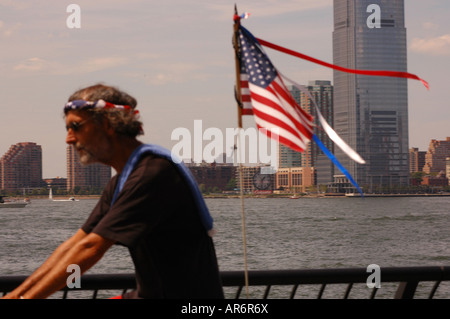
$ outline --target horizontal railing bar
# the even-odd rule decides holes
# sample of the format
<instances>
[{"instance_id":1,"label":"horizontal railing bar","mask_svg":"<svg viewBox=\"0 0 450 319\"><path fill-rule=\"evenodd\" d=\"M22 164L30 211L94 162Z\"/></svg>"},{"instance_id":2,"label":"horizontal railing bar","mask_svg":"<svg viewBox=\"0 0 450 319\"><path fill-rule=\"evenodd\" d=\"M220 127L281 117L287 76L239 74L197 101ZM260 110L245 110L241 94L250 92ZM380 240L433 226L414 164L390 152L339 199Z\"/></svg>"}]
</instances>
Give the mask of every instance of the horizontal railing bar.
<instances>
[{"instance_id":1,"label":"horizontal railing bar","mask_svg":"<svg viewBox=\"0 0 450 319\"><path fill-rule=\"evenodd\" d=\"M270 270L248 271L249 284L253 286L258 285L288 285L296 283L300 284L343 283L366 283L369 274L365 268L350 268L348 269L318 269L296 270ZM450 266L429 266L427 267L391 267L381 268L381 282L397 282L415 280L425 281L450 280ZM224 286L232 286L245 285L244 271L223 271L221 275Z\"/></svg>"},{"instance_id":2,"label":"horizontal railing bar","mask_svg":"<svg viewBox=\"0 0 450 319\"><path fill-rule=\"evenodd\" d=\"M323 290L327 284L341 284L366 283L367 279L370 274L365 268L345 268L341 269L313 269L291 270L256 270L248 272L248 278L249 286L269 286L266 293L270 290L270 286L281 285L297 285L318 284L322 285ZM381 268L380 278L382 282L389 282L410 283L426 281L442 282L450 280L450 266L425 266L423 267L387 267ZM136 285L134 274L86 274L81 277L82 286L81 290L123 290L134 289ZM224 287L238 287L236 298L240 296L242 289L245 285L245 275L244 271L221 271L222 283ZM0 276L0 293L5 293L14 289L28 277L26 276ZM439 284L436 283L431 296L433 296ZM71 290L66 287L64 291ZM377 292L374 289L373 295ZM297 289L295 286L294 294Z\"/></svg>"}]
</instances>

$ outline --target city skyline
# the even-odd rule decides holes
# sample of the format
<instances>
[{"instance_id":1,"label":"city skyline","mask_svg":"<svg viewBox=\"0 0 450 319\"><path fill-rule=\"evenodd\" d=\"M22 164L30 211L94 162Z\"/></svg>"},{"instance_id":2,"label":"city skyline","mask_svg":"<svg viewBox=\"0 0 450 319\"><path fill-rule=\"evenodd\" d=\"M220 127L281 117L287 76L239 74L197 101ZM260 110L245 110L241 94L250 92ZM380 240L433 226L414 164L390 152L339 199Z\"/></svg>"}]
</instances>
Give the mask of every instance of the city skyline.
<instances>
[{"instance_id":1,"label":"city skyline","mask_svg":"<svg viewBox=\"0 0 450 319\"><path fill-rule=\"evenodd\" d=\"M66 160L67 174L67 178L63 178L56 176L49 178L43 177L42 145L31 142L23 142L11 146L8 151L4 155L0 156L0 191L10 191L30 189L35 189L55 186L59 187L63 186L63 190L72 191L77 188L84 189L95 189L100 190L104 188L111 179L112 170L110 166L98 163L88 165L84 165L80 162L78 154L73 145L69 145L66 150L67 156ZM60 183L64 180L64 186Z\"/></svg>"},{"instance_id":2,"label":"city skyline","mask_svg":"<svg viewBox=\"0 0 450 319\"><path fill-rule=\"evenodd\" d=\"M95 175L94 179L89 180L88 185L95 185L96 187L101 184L106 184L111 177L113 169L98 163L86 165L82 165L77 154L72 146L66 146L66 170L68 177L57 176L45 177L39 177L40 181L56 179L62 179L67 180L67 187L71 189L75 186L81 186L74 180L68 181L81 170L86 176L77 176L76 179L90 178L89 175ZM429 147L424 151L413 147L408 150L410 155L408 166L409 168L409 173L420 171L427 173L425 167L426 157L429 156L429 163L433 162L433 157L437 156L438 160L442 164L450 155L445 155L446 153L441 150L436 155L436 146L449 149L450 141L450 137L446 137L444 140L438 140L434 139L430 140ZM22 142L10 146L8 151L4 155L0 154L0 160L6 160L9 166L9 159L17 153L29 148L38 148L39 152L38 161L33 161L28 157L29 169L34 168L36 172L32 173L36 176L40 176L42 173L43 162L42 161L42 146L32 142ZM290 155L284 154L284 158L279 158L280 162L279 169L290 168L294 167L301 168L302 156L294 159L292 156L294 151L280 144L282 150ZM233 165L229 161L225 161L226 154L222 152L223 161L217 162L219 166L221 165ZM206 163L191 163L189 162L185 164L190 168L203 166ZM0 191L2 188L2 164L0 161ZM244 167L258 167L268 165L263 163L257 163L257 164ZM421 166L418 157L420 152L423 162ZM8 166L7 172L10 176L13 171ZM444 168L436 169L435 167L433 172L445 170ZM411 170L414 166L419 170ZM207 163L209 168L212 163ZM21 157L19 161L24 161ZM429 164L429 168L434 166ZM284 164L280 164L282 160ZM237 166L236 162L233 166ZM323 164L319 164L319 168ZM71 187L68 183L72 183ZM32 170L29 170L30 175Z\"/></svg>"},{"instance_id":3,"label":"city skyline","mask_svg":"<svg viewBox=\"0 0 450 319\"><path fill-rule=\"evenodd\" d=\"M170 149L177 142L171 140L171 132L178 127L192 128L196 119L204 120L204 128L215 127L222 129L236 126L237 112L233 94L234 78L234 61L231 43L234 2L218 1L214 3L205 3L198 1L175 1L157 4L137 0L129 1L76 1L81 9L81 29L69 29L66 24L68 2L50 1L39 3L0 0L0 40L4 48L0 54L0 76L2 111L0 118L0 154L4 154L11 145L28 141L43 145L43 177L66 177L65 158L65 134L62 107L70 94L80 87L100 82L118 86L136 97L144 124L143 142L160 144ZM450 23L447 18L450 8L448 1L407 1L405 14L408 40L408 72L419 75L430 83L430 92L416 81L408 81L410 147L427 150L430 139L444 140L448 133L449 109L446 105L448 98L443 67L450 56ZM243 1L237 4L240 12L251 12L250 18L242 23L256 36L332 63L333 1L298 1L287 1L275 5L272 1ZM312 80L332 80L332 71L312 64L286 57L272 51L267 52L279 70L303 85ZM253 119L249 117L243 120L246 127L253 126Z\"/></svg>"}]
</instances>

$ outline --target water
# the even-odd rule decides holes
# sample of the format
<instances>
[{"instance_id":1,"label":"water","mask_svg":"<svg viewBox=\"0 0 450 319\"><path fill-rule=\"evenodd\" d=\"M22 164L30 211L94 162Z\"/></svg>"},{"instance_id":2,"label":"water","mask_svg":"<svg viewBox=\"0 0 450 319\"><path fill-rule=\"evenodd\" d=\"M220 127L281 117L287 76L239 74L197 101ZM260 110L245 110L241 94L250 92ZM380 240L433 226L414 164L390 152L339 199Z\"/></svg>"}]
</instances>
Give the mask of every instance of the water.
<instances>
[{"instance_id":1,"label":"water","mask_svg":"<svg viewBox=\"0 0 450 319\"><path fill-rule=\"evenodd\" d=\"M318 198L282 199L244 199L247 248L248 270L366 267L371 264L377 264L381 267L392 267L450 265L450 197L427 198L412 197L408 198ZM29 207L14 209L0 209L0 275L26 275L35 270L59 244L73 234L82 224L98 200L90 199L77 202L53 202L46 200L33 200ZM242 219L240 199L206 199L215 223L217 233L214 239L221 270L244 270ZM88 273L133 273L133 265L125 247L114 246L97 265L92 268ZM437 292L447 299L450 295L450 287L444 282Z\"/></svg>"}]
</instances>

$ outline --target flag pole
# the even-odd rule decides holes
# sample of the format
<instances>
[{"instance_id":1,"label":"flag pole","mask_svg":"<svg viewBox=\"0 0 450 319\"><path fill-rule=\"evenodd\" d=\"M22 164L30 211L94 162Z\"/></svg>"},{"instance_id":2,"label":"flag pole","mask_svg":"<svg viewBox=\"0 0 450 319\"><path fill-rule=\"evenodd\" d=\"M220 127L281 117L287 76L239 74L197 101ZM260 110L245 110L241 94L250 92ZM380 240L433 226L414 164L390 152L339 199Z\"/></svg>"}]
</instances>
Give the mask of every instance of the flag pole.
<instances>
[{"instance_id":1,"label":"flag pole","mask_svg":"<svg viewBox=\"0 0 450 319\"><path fill-rule=\"evenodd\" d=\"M243 183L242 161L241 159L242 151L241 147L242 143L240 142L242 126L242 108L243 110L241 95L240 67L239 50L239 39L238 32L240 24L240 18L239 18L236 4L235 3L234 14L233 39L233 42L235 53L236 83L235 90L235 96L237 101L238 121L239 136L237 138L239 141L238 155L239 157L239 176L240 186L241 212L243 239L244 265L244 275L247 299L249 299L249 283L248 278L247 255L246 235L244 202Z\"/></svg>"},{"instance_id":2,"label":"flag pole","mask_svg":"<svg viewBox=\"0 0 450 319\"><path fill-rule=\"evenodd\" d=\"M242 109L243 109L241 97L241 88L240 73L239 50L239 41L238 32L240 24L240 19L238 16L237 8L235 4L234 24L233 29L233 43L235 51L235 58L236 78L235 95L237 100L238 118L238 128L242 128Z\"/></svg>"}]
</instances>

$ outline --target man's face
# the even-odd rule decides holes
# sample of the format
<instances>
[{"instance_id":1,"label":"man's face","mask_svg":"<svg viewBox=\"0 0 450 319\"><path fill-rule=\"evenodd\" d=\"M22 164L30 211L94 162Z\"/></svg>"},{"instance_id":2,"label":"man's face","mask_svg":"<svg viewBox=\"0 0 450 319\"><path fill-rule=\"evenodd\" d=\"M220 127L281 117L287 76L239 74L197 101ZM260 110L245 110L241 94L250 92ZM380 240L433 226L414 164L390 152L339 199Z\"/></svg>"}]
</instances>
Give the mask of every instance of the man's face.
<instances>
[{"instance_id":1,"label":"man's face","mask_svg":"<svg viewBox=\"0 0 450 319\"><path fill-rule=\"evenodd\" d=\"M90 115L84 112L69 111L66 117L66 121L67 135L66 140L67 144L74 145L79 155L81 164L88 164L98 162L104 163L108 152L108 142L106 138L104 129L101 124L96 122Z\"/></svg>"}]
</instances>

